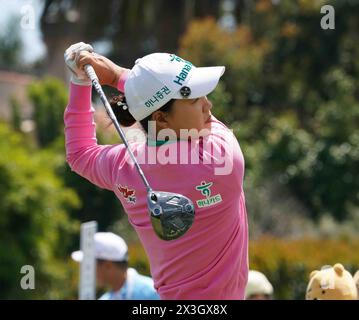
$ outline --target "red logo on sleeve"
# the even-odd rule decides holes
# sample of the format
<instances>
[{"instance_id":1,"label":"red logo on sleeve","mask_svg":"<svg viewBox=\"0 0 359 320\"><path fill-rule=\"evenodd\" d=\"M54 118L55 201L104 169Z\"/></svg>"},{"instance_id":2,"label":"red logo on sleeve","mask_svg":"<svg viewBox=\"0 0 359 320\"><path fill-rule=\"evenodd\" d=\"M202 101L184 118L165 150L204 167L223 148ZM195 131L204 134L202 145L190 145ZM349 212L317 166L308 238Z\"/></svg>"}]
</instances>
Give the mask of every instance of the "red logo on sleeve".
<instances>
[{"instance_id":1,"label":"red logo on sleeve","mask_svg":"<svg viewBox=\"0 0 359 320\"><path fill-rule=\"evenodd\" d=\"M130 189L126 186L127 187L124 187L120 185L117 186L117 187L119 191L127 201L127 202L132 203L134 204L136 201L135 191L134 189Z\"/></svg>"}]
</instances>

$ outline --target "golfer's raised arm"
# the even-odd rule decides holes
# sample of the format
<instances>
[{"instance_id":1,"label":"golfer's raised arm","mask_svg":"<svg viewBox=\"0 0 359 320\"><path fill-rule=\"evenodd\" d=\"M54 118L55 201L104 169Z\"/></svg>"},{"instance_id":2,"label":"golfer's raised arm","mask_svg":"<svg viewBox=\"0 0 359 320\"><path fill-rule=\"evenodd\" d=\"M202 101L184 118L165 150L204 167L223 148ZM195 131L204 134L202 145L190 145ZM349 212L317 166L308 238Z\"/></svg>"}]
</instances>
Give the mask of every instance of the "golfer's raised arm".
<instances>
[{"instance_id":1,"label":"golfer's raised arm","mask_svg":"<svg viewBox=\"0 0 359 320\"><path fill-rule=\"evenodd\" d=\"M71 169L98 186L105 189L113 190L112 175L112 169L116 161L120 161L125 155L125 148L121 145L98 145L96 137L96 126L94 120L94 109L91 104L91 83L82 69L78 67L75 60L83 64L89 63L90 58L87 54L91 53L92 47L82 43L71 46L65 53L65 60L67 65L72 72L70 87L69 101L64 114L65 130L66 158ZM92 61L95 69L99 73L99 78L102 83L117 85L114 81L119 81L122 71L126 70L119 67L115 68L107 61L104 63L96 61ZM88 52L85 54L79 54L84 51ZM101 68L100 63L105 66ZM99 59L98 55L95 59Z\"/></svg>"}]
</instances>

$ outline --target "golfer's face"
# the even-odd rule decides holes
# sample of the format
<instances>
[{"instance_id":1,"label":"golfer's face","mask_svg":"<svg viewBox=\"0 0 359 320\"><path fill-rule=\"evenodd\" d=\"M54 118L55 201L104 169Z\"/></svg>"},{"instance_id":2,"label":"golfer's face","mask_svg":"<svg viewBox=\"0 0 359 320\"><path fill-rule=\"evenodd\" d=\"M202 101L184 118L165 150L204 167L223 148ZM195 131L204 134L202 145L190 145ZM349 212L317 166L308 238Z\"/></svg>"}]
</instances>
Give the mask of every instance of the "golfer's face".
<instances>
[{"instance_id":1,"label":"golfer's face","mask_svg":"<svg viewBox=\"0 0 359 320\"><path fill-rule=\"evenodd\" d=\"M180 129L189 129L187 130L195 129L199 131L206 128L206 123L211 115L210 111L212 107L211 103L206 96L200 98L194 99L183 99L175 100L173 105L172 110L168 116L167 120L170 128L174 130L179 137Z\"/></svg>"}]
</instances>

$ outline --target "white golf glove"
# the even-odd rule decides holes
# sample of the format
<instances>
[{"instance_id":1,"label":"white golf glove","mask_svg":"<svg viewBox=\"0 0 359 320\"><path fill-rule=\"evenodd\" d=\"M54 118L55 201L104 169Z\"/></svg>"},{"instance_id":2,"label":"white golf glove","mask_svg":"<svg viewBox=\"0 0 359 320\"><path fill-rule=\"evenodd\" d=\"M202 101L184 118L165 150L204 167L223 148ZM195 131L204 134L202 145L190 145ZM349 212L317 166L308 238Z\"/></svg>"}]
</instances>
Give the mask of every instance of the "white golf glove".
<instances>
[{"instance_id":1,"label":"white golf glove","mask_svg":"<svg viewBox=\"0 0 359 320\"><path fill-rule=\"evenodd\" d=\"M79 42L70 46L65 52L64 55L64 59L67 66L70 70L72 74L71 81L73 83L79 85L86 86L91 85L91 81L86 74L84 70L79 68L76 64L76 59L82 50L83 51L93 52L93 47L90 45L83 42Z\"/></svg>"}]
</instances>

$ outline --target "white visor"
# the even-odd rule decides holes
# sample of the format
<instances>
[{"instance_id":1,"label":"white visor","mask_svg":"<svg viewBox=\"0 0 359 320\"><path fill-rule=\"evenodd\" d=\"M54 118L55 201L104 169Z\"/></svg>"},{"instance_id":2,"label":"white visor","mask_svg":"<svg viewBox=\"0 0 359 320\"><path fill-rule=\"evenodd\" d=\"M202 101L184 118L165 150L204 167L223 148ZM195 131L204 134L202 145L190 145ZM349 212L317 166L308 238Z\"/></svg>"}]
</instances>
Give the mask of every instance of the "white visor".
<instances>
[{"instance_id":1,"label":"white visor","mask_svg":"<svg viewBox=\"0 0 359 320\"><path fill-rule=\"evenodd\" d=\"M187 98L190 99L199 98L207 95L211 93L216 87L221 77L225 71L225 66L217 66L213 67L199 67L195 68L191 77L185 85L187 87L192 91ZM178 92L173 98L176 99L182 99L184 98L181 94L179 89Z\"/></svg>"},{"instance_id":2,"label":"white visor","mask_svg":"<svg viewBox=\"0 0 359 320\"><path fill-rule=\"evenodd\" d=\"M206 96L214 90L225 70L225 66L203 67L195 67L192 63L181 58L173 54L163 53L154 53L137 60L135 65L129 73L124 86L126 98L130 113L137 121L141 121L163 106L172 99L191 99Z\"/></svg>"}]
</instances>

